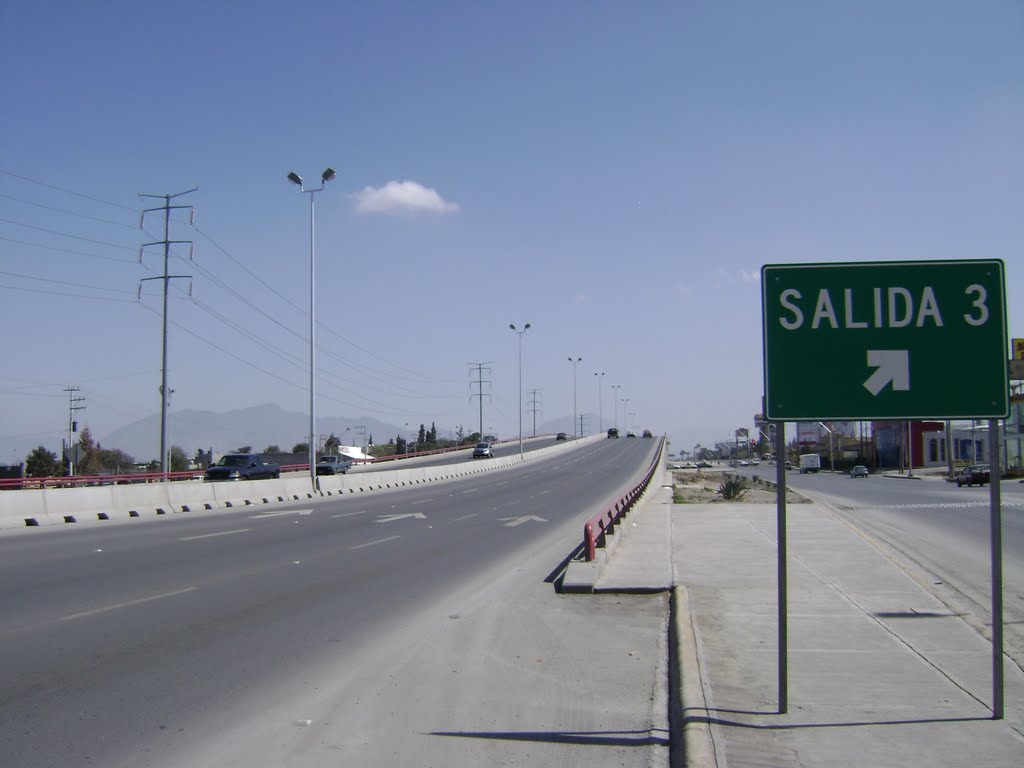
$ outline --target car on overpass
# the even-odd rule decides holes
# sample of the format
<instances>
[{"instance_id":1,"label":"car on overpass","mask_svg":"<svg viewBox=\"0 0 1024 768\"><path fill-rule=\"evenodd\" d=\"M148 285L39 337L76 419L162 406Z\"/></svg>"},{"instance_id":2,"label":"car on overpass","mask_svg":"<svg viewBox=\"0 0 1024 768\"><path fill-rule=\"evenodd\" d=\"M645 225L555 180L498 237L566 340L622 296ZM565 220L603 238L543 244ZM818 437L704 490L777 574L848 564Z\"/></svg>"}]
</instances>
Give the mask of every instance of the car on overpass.
<instances>
[{"instance_id":1,"label":"car on overpass","mask_svg":"<svg viewBox=\"0 0 1024 768\"><path fill-rule=\"evenodd\" d=\"M473 458L494 458L492 443L484 441L477 444L473 450L472 454Z\"/></svg>"},{"instance_id":2,"label":"car on overpass","mask_svg":"<svg viewBox=\"0 0 1024 768\"><path fill-rule=\"evenodd\" d=\"M353 461L349 458L345 456L333 455L324 455L319 457L316 466L316 475L332 475L345 474L353 466Z\"/></svg>"},{"instance_id":3,"label":"car on overpass","mask_svg":"<svg viewBox=\"0 0 1024 768\"><path fill-rule=\"evenodd\" d=\"M568 439L568 437L567 433L563 432L559 432L556 436L556 440L559 441L563 441Z\"/></svg>"}]
</instances>

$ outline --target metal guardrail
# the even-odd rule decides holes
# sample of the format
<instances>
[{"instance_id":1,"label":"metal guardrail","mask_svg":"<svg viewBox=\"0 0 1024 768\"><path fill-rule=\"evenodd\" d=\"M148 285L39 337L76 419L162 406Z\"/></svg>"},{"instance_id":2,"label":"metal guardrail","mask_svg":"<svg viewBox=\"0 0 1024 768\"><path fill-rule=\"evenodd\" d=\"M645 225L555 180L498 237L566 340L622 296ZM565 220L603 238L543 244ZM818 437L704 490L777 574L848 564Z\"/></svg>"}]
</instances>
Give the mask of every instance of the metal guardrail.
<instances>
[{"instance_id":1,"label":"metal guardrail","mask_svg":"<svg viewBox=\"0 0 1024 768\"><path fill-rule=\"evenodd\" d=\"M664 450L664 437L656 453L651 464L640 482L624 489L617 500L610 506L587 521L584 526L584 552L586 561L591 563L596 557L597 547L605 547L606 535L613 532L614 528L648 487L653 476L661 461Z\"/></svg>"}]
</instances>

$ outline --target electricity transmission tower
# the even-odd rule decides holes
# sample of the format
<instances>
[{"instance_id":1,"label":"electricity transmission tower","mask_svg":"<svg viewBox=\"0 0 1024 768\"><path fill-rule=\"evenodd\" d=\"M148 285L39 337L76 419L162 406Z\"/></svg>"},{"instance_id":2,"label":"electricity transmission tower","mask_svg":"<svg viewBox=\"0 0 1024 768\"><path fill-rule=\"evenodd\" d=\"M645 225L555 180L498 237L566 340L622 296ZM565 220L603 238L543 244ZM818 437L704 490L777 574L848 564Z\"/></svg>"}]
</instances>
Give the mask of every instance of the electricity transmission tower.
<instances>
[{"instance_id":1,"label":"electricity transmission tower","mask_svg":"<svg viewBox=\"0 0 1024 768\"><path fill-rule=\"evenodd\" d=\"M167 345L169 280L174 279L191 279L191 275L170 275L168 271L170 248L171 244L187 244L189 248L189 260L192 258L192 240L171 240L169 228L171 210L186 209L190 211L190 223L194 223L194 208L190 205L171 205L171 200L198 191L198 186L182 193L159 195L140 194L140 197L164 199L164 206L143 210L140 219L140 230L144 225L145 213L164 211L164 240L141 244L139 251L139 261L142 262L143 250L148 246L163 245L163 274L152 278L143 278L143 281L154 280L163 280L162 356L160 393L161 399L160 470L163 475L168 471L166 447L168 399L170 394L167 385ZM138 292L141 299L141 284Z\"/></svg>"},{"instance_id":2,"label":"electricity transmission tower","mask_svg":"<svg viewBox=\"0 0 1024 768\"><path fill-rule=\"evenodd\" d=\"M69 411L67 457L68 463L68 475L74 477L75 455L74 435L77 431L77 422L74 415L79 411L85 410L86 406L77 404L85 401L85 397L75 397L75 393L80 391L80 387L68 387L63 390L69 394Z\"/></svg>"},{"instance_id":3,"label":"electricity transmission tower","mask_svg":"<svg viewBox=\"0 0 1024 768\"><path fill-rule=\"evenodd\" d=\"M528 390L528 412L533 413L533 425L532 436L536 438L536 419L538 411L542 412L542 406L539 398L542 396L542 390L537 389Z\"/></svg>"},{"instance_id":4,"label":"electricity transmission tower","mask_svg":"<svg viewBox=\"0 0 1024 768\"><path fill-rule=\"evenodd\" d=\"M470 372L476 371L477 379L471 382L471 386L475 385L479 388L475 394L471 392L470 399L474 397L479 398L479 431L480 439L482 439L484 434L483 425L483 399L484 395L483 388L484 383L491 384L490 380L483 380L483 372L491 373L490 362L482 362L478 363L469 363L472 367Z\"/></svg>"}]
</instances>

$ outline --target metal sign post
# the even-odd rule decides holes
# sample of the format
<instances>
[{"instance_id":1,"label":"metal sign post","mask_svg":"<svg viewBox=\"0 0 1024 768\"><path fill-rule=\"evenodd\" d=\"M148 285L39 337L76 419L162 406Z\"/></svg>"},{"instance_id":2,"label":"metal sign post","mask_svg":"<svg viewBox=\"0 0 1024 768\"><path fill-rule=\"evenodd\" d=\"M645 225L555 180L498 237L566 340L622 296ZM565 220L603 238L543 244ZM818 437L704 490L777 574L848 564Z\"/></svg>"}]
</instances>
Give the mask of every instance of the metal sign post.
<instances>
[{"instance_id":1,"label":"metal sign post","mask_svg":"<svg viewBox=\"0 0 1024 768\"><path fill-rule=\"evenodd\" d=\"M998 720L1003 718L1004 703L1003 684L1003 613L1002 594L1003 588L1002 567L1001 514L1000 457L997 420L991 419L988 424L989 432L989 444L990 472L995 474L994 480L990 474L991 575L992 587L992 623L993 719Z\"/></svg>"},{"instance_id":2,"label":"metal sign post","mask_svg":"<svg viewBox=\"0 0 1024 768\"><path fill-rule=\"evenodd\" d=\"M1000 260L956 260L948 261L879 262L764 265L761 271L764 372L764 415L777 424L779 639L779 712L787 712L787 673L785 483L784 421L989 419L990 463L997 477L990 483L992 570L993 670L993 719L1003 718L1001 510L998 420L1009 416L1008 366L1004 266ZM948 359L954 350L965 353L970 364L951 369ZM827 364L828 377L808 375Z\"/></svg>"},{"instance_id":3,"label":"metal sign post","mask_svg":"<svg viewBox=\"0 0 1024 768\"><path fill-rule=\"evenodd\" d=\"M776 426L776 442L774 448L776 458L777 502L777 576L778 606L778 664L779 714L786 714L788 710L788 597L786 515L786 466L785 422L779 422Z\"/></svg>"}]
</instances>

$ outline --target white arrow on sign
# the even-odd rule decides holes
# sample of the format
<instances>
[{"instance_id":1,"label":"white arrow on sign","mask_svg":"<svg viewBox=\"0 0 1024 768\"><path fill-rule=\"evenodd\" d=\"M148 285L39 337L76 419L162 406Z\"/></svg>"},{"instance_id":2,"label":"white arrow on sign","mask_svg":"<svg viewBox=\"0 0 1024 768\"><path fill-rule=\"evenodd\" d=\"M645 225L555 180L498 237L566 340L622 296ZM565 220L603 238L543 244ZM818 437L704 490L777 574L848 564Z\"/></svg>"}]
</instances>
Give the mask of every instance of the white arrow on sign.
<instances>
[{"instance_id":1,"label":"white arrow on sign","mask_svg":"<svg viewBox=\"0 0 1024 768\"><path fill-rule=\"evenodd\" d=\"M864 387L876 397L891 381L893 391L910 391L909 350L867 350L867 363L869 367L877 367L876 371L864 383Z\"/></svg>"},{"instance_id":2,"label":"white arrow on sign","mask_svg":"<svg viewBox=\"0 0 1024 768\"><path fill-rule=\"evenodd\" d=\"M416 518L425 519L427 515L417 512L415 513L410 513L381 516L375 521L378 523L385 523L407 518Z\"/></svg>"},{"instance_id":3,"label":"white arrow on sign","mask_svg":"<svg viewBox=\"0 0 1024 768\"><path fill-rule=\"evenodd\" d=\"M504 527L515 527L529 521L546 522L548 521L537 516L528 515L524 516L511 518L500 518L499 521L507 521Z\"/></svg>"}]
</instances>

